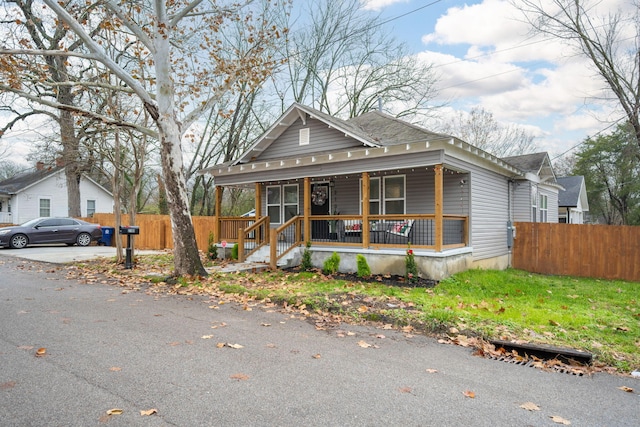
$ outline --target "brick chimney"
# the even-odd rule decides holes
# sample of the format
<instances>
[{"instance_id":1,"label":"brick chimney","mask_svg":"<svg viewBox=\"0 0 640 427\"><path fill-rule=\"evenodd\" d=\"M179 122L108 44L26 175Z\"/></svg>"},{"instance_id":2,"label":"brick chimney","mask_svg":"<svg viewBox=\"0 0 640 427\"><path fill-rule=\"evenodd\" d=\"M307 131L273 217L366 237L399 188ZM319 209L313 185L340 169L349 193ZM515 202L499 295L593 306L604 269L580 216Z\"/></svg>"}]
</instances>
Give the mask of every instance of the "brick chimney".
<instances>
[{"instance_id":1,"label":"brick chimney","mask_svg":"<svg viewBox=\"0 0 640 427\"><path fill-rule=\"evenodd\" d=\"M45 165L44 162L40 161L39 160L36 164L36 170L40 171L43 170Z\"/></svg>"}]
</instances>

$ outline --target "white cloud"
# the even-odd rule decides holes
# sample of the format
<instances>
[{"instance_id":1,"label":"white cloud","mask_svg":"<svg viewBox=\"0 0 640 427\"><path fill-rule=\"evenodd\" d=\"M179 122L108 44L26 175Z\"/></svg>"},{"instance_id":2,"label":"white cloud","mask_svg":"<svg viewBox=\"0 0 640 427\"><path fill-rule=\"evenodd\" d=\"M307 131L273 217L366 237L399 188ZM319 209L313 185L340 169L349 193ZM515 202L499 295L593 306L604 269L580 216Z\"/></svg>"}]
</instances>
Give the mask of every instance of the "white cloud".
<instances>
[{"instance_id":1,"label":"white cloud","mask_svg":"<svg viewBox=\"0 0 640 427\"><path fill-rule=\"evenodd\" d=\"M397 3L408 3L410 0L361 0L360 2L364 10L379 11L386 7L393 5Z\"/></svg>"}]
</instances>

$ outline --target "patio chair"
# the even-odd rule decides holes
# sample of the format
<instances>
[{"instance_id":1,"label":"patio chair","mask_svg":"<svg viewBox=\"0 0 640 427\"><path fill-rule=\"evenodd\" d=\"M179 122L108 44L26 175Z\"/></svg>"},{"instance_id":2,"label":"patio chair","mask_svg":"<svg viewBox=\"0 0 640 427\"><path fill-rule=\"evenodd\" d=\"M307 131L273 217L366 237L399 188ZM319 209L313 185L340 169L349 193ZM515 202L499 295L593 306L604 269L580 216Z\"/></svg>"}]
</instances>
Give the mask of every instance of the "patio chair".
<instances>
[{"instance_id":1,"label":"patio chair","mask_svg":"<svg viewBox=\"0 0 640 427\"><path fill-rule=\"evenodd\" d=\"M391 226L385 233L385 243L389 243L390 239L396 236L406 238L409 242L414 223L414 220L404 220L391 225Z\"/></svg>"}]
</instances>

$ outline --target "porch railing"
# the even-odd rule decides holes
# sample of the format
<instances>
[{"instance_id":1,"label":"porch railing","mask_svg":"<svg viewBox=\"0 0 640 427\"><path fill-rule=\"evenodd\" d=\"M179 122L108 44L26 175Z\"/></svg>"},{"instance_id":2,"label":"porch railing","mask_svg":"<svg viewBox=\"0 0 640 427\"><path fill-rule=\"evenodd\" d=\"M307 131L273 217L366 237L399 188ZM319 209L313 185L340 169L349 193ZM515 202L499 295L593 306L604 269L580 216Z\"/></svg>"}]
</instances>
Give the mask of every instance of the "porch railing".
<instances>
[{"instance_id":1,"label":"porch railing","mask_svg":"<svg viewBox=\"0 0 640 427\"><path fill-rule=\"evenodd\" d=\"M262 217L247 228L240 227L238 230L238 260L243 263L246 259L246 258L268 243L270 230L269 223L269 217Z\"/></svg>"},{"instance_id":2,"label":"porch railing","mask_svg":"<svg viewBox=\"0 0 640 427\"><path fill-rule=\"evenodd\" d=\"M304 216L296 216L277 228L271 229L269 223L269 217L220 217L220 232L217 241L238 242L238 256L241 261L246 259L249 255L268 243L270 244L270 258L272 266L291 250L307 241L317 244L358 247L386 247L390 248L405 247L410 243L412 247L437 250L436 233L436 218L434 214L412 214L408 215L370 215L365 227L361 215L315 215L310 218L310 239L303 235ZM469 246L468 228L468 215L442 215L442 236L441 249L448 249ZM365 243L365 233L368 237Z\"/></svg>"},{"instance_id":3,"label":"porch railing","mask_svg":"<svg viewBox=\"0 0 640 427\"><path fill-rule=\"evenodd\" d=\"M295 216L281 226L271 230L270 243L270 267L274 270L277 266L277 262L289 252L296 247L303 243L303 239L302 226L304 221L302 216Z\"/></svg>"}]
</instances>

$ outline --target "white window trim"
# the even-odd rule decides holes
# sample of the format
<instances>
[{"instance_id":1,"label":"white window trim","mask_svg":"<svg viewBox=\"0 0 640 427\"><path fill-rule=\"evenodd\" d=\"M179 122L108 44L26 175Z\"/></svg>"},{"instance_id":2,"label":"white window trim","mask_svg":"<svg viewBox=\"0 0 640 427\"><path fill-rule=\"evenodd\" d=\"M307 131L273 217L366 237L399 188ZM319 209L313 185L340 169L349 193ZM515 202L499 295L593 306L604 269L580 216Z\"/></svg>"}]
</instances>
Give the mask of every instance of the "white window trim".
<instances>
[{"instance_id":1,"label":"white window trim","mask_svg":"<svg viewBox=\"0 0 640 427\"><path fill-rule=\"evenodd\" d=\"M303 128L299 130L299 144L300 146L309 145L310 141L310 129L308 128Z\"/></svg>"},{"instance_id":2,"label":"white window trim","mask_svg":"<svg viewBox=\"0 0 640 427\"><path fill-rule=\"evenodd\" d=\"M369 202L378 202L380 212L382 209L382 203L381 199L382 189L382 182L380 177L373 177L368 180L378 182L378 197L374 199L370 198ZM359 183L360 183L359 188L359 201L360 199L359 207L360 215L362 215L363 198L362 185L362 178L360 178ZM382 213L371 213L369 214L377 215Z\"/></svg>"},{"instance_id":3,"label":"white window trim","mask_svg":"<svg viewBox=\"0 0 640 427\"><path fill-rule=\"evenodd\" d=\"M87 199L86 202L86 216L89 217L90 217L97 212L97 200L95 199ZM90 215L89 208L89 202L93 202L93 211Z\"/></svg>"},{"instance_id":4,"label":"white window trim","mask_svg":"<svg viewBox=\"0 0 640 427\"><path fill-rule=\"evenodd\" d=\"M53 215L51 215L52 205L52 199L51 197L41 196L42 197L38 197L38 209L39 217L49 217ZM41 202L46 199L49 203L49 214L47 215L42 215L42 206Z\"/></svg>"},{"instance_id":5,"label":"white window trim","mask_svg":"<svg viewBox=\"0 0 640 427\"><path fill-rule=\"evenodd\" d=\"M299 184L283 184L282 187L281 197L282 205L282 215L283 223L287 221L286 214L286 207L295 205L297 213L299 206ZM287 203L285 195L286 191L284 190L288 187L295 187L296 200L295 203Z\"/></svg>"},{"instance_id":6,"label":"white window trim","mask_svg":"<svg viewBox=\"0 0 640 427\"><path fill-rule=\"evenodd\" d=\"M548 195L544 194L539 194L539 210L540 222L548 222Z\"/></svg>"},{"instance_id":7,"label":"white window trim","mask_svg":"<svg viewBox=\"0 0 640 427\"><path fill-rule=\"evenodd\" d=\"M279 217L277 222L273 222L273 218L270 217L270 224L280 224L282 217L282 203L283 199L282 186L278 185L270 185L265 187L265 191L266 191L265 195L266 211L269 215L269 207L277 206L279 211ZM279 203L275 204L275 203L270 204L268 196L270 188L278 188L280 195L280 199Z\"/></svg>"},{"instance_id":8,"label":"white window trim","mask_svg":"<svg viewBox=\"0 0 640 427\"><path fill-rule=\"evenodd\" d=\"M402 174L395 175L384 176L384 188L381 188L382 197L383 199L383 204L382 209L385 215L386 213L386 205L387 201L396 201L403 200L403 213L401 214L406 214L406 175ZM386 184L387 179L393 178L403 177L403 198L387 198L385 194Z\"/></svg>"}]
</instances>

